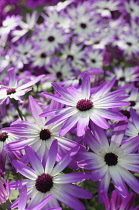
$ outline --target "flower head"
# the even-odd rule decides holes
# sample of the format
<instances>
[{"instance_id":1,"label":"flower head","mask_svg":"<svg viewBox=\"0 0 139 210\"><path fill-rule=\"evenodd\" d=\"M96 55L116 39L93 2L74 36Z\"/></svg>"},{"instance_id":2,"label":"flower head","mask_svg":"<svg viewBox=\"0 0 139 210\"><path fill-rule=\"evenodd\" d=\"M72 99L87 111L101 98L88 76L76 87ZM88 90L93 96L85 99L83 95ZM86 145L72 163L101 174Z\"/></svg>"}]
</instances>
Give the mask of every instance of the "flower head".
<instances>
[{"instance_id":1,"label":"flower head","mask_svg":"<svg viewBox=\"0 0 139 210\"><path fill-rule=\"evenodd\" d=\"M59 135L59 130L61 127L60 123L45 126L45 124L48 120L47 121L39 116L42 112L42 111L41 107L40 107L32 96L29 96L29 104L31 113L33 117L35 123L24 121L15 121L10 128L11 132L21 137L21 140L17 141L14 143L9 144L5 147L9 150L14 151L22 149L27 145L31 146L38 154L41 160L46 155L47 155L51 145L54 140L57 139L58 141L58 150L59 158L61 157L64 152L69 151L69 150L77 145L77 143L67 138L61 137Z\"/></svg>"},{"instance_id":2,"label":"flower head","mask_svg":"<svg viewBox=\"0 0 139 210\"><path fill-rule=\"evenodd\" d=\"M100 128L93 124L94 129L94 135L88 130L85 137L87 144L92 151L93 152L82 153L81 157L84 159L79 161L79 167L90 170L92 170L92 181L99 181L99 191L100 201L102 198L101 191L108 192L110 182L111 178L116 190L125 198L128 194L128 190L126 184L133 190L137 193L139 193L139 182L129 170L135 172L139 172L139 164L138 166L139 157L138 153L134 153L139 149L139 136L133 138L129 141L123 144L122 143L123 136L128 122L120 122L114 129L113 134L109 143L104 130Z\"/></svg>"},{"instance_id":3,"label":"flower head","mask_svg":"<svg viewBox=\"0 0 139 210\"><path fill-rule=\"evenodd\" d=\"M109 92L115 82L115 78L109 83L105 83L101 85L101 86L91 93L90 84L90 78L88 74L89 73L84 73L84 77L83 75L81 90L79 90L73 87L70 87L66 89L55 83L53 83L53 86L55 90L59 93L61 97L56 96L48 93L44 93L44 94L52 99L62 103L63 104L67 105L66 108L62 108L61 110L49 113L45 112L40 116L46 116L52 114L51 116L55 113L56 117L55 115L51 120L46 123L46 125L64 120L64 122L63 126L60 131L60 135L64 135L65 134L72 128L77 124L77 135L80 136L84 135L90 121L92 121L97 125L105 129L109 128L109 124L108 123L105 119L121 120L123 119L123 115L118 112L113 111L112 109L116 107L125 106L129 104L125 101L121 101L121 99L119 95L124 93L124 89L116 90L118 91Z\"/></svg>"},{"instance_id":4,"label":"flower head","mask_svg":"<svg viewBox=\"0 0 139 210\"><path fill-rule=\"evenodd\" d=\"M16 168L16 171L20 173L28 179L16 181L11 183L11 188L16 189L21 189L23 185L27 185L27 200L31 199L30 203L29 203L28 207L32 209L35 205L42 201L47 195L53 194L53 196L49 202L45 207L59 207L58 200L71 208L75 210L84 210L85 208L81 202L76 199L79 198L84 198L88 199L92 197L91 193L84 189L72 184L73 183L82 181L91 177L89 172L78 172L67 174L59 174L71 161L71 153L77 154L78 148L76 147L66 154L64 158L56 165L55 164L56 157L57 153L57 149L58 147L56 139L52 144L48 154L48 158L42 162L37 155L28 145L25 149L27 157L32 167L32 169L23 163L19 161L15 160L12 162L14 167ZM14 203L17 205L17 202Z\"/></svg>"},{"instance_id":5,"label":"flower head","mask_svg":"<svg viewBox=\"0 0 139 210\"><path fill-rule=\"evenodd\" d=\"M39 81L41 81L39 80L45 76L43 75L41 75L37 77L33 80L22 85L18 84L18 82L16 76L16 75L13 68L12 68L8 70L9 82L10 83L6 86L1 87L0 90L0 103L2 103L8 98L12 98L16 100L23 101L20 98L20 96L22 96L26 93L32 89L33 88L29 87L35 84Z\"/></svg>"}]
</instances>

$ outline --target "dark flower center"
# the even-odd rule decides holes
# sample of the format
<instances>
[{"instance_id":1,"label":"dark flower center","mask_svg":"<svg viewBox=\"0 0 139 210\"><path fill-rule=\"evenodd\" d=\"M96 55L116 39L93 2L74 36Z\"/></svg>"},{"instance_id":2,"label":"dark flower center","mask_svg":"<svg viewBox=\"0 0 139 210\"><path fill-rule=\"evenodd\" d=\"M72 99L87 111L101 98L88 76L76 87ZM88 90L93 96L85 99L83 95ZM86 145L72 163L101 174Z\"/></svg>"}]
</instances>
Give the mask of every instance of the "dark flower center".
<instances>
[{"instance_id":1,"label":"dark flower center","mask_svg":"<svg viewBox=\"0 0 139 210\"><path fill-rule=\"evenodd\" d=\"M76 106L76 108L80 110L81 111L85 111L90 110L93 106L93 102L90 100L86 99L83 99L79 100Z\"/></svg>"},{"instance_id":2,"label":"dark flower center","mask_svg":"<svg viewBox=\"0 0 139 210\"><path fill-rule=\"evenodd\" d=\"M96 60L95 59L91 59L92 63L96 63Z\"/></svg>"},{"instance_id":3,"label":"dark flower center","mask_svg":"<svg viewBox=\"0 0 139 210\"><path fill-rule=\"evenodd\" d=\"M0 133L0 141L5 142L5 141L8 137L8 133L6 132L2 132L4 133Z\"/></svg>"},{"instance_id":4,"label":"dark flower center","mask_svg":"<svg viewBox=\"0 0 139 210\"><path fill-rule=\"evenodd\" d=\"M61 72L57 72L56 74L57 78L61 78L62 77L62 73Z\"/></svg>"},{"instance_id":5,"label":"dark flower center","mask_svg":"<svg viewBox=\"0 0 139 210\"><path fill-rule=\"evenodd\" d=\"M15 93L16 93L16 89L14 88L9 88L11 89L7 89L7 95L9 95Z\"/></svg>"},{"instance_id":6,"label":"dark flower center","mask_svg":"<svg viewBox=\"0 0 139 210\"><path fill-rule=\"evenodd\" d=\"M46 54L45 53L41 53L40 56L42 58L46 58Z\"/></svg>"},{"instance_id":7,"label":"dark flower center","mask_svg":"<svg viewBox=\"0 0 139 210\"><path fill-rule=\"evenodd\" d=\"M125 43L129 46L132 46L132 43L131 42L127 42Z\"/></svg>"},{"instance_id":8,"label":"dark flower center","mask_svg":"<svg viewBox=\"0 0 139 210\"><path fill-rule=\"evenodd\" d=\"M49 130L47 129L43 129L42 131L41 129L40 135L40 139L44 140L48 140L51 136L51 134Z\"/></svg>"},{"instance_id":9,"label":"dark flower center","mask_svg":"<svg viewBox=\"0 0 139 210\"><path fill-rule=\"evenodd\" d=\"M125 81L125 77L123 76L124 77L120 77L119 80L121 81Z\"/></svg>"},{"instance_id":10,"label":"dark flower center","mask_svg":"<svg viewBox=\"0 0 139 210\"><path fill-rule=\"evenodd\" d=\"M121 113L127 117L129 120L130 116L130 112L126 110L121 110Z\"/></svg>"},{"instance_id":11,"label":"dark flower center","mask_svg":"<svg viewBox=\"0 0 139 210\"><path fill-rule=\"evenodd\" d=\"M118 162L118 156L113 153L106 153L105 157L104 158L105 161L108 166L113 166L117 164Z\"/></svg>"},{"instance_id":12,"label":"dark flower center","mask_svg":"<svg viewBox=\"0 0 139 210\"><path fill-rule=\"evenodd\" d=\"M110 11L112 16L112 19L116 20L120 17L121 13L120 11L116 10L114 11Z\"/></svg>"},{"instance_id":13,"label":"dark flower center","mask_svg":"<svg viewBox=\"0 0 139 210\"><path fill-rule=\"evenodd\" d=\"M80 24L81 28L85 29L87 26L85 23L82 23Z\"/></svg>"},{"instance_id":14,"label":"dark flower center","mask_svg":"<svg viewBox=\"0 0 139 210\"><path fill-rule=\"evenodd\" d=\"M75 58L74 57L73 55L69 55L68 54L67 59L70 59L71 61Z\"/></svg>"},{"instance_id":15,"label":"dark flower center","mask_svg":"<svg viewBox=\"0 0 139 210\"><path fill-rule=\"evenodd\" d=\"M134 84L136 88L139 88L139 81L135 81Z\"/></svg>"},{"instance_id":16,"label":"dark flower center","mask_svg":"<svg viewBox=\"0 0 139 210\"><path fill-rule=\"evenodd\" d=\"M131 12L135 12L134 11L131 7L130 10Z\"/></svg>"},{"instance_id":17,"label":"dark flower center","mask_svg":"<svg viewBox=\"0 0 139 210\"><path fill-rule=\"evenodd\" d=\"M37 190L43 193L45 193L49 191L50 191L50 190L53 186L53 177L48 174L42 173L44 174L42 174L39 176L38 177L36 180L36 184L35 185Z\"/></svg>"},{"instance_id":18,"label":"dark flower center","mask_svg":"<svg viewBox=\"0 0 139 210\"><path fill-rule=\"evenodd\" d=\"M136 105L136 102L134 101L129 101L130 103L131 108L132 107Z\"/></svg>"},{"instance_id":19,"label":"dark flower center","mask_svg":"<svg viewBox=\"0 0 139 210\"><path fill-rule=\"evenodd\" d=\"M48 39L49 42L52 42L56 39L52 36L49 36Z\"/></svg>"}]
</instances>

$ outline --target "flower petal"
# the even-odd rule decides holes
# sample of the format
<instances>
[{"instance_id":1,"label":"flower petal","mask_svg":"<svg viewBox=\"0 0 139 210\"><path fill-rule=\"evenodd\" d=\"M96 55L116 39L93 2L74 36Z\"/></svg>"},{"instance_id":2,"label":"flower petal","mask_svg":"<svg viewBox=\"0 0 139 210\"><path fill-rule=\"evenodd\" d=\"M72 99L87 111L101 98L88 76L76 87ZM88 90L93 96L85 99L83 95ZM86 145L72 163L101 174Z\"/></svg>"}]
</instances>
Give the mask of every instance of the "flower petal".
<instances>
[{"instance_id":1,"label":"flower petal","mask_svg":"<svg viewBox=\"0 0 139 210\"><path fill-rule=\"evenodd\" d=\"M106 120L102 117L96 113L94 113L96 112L92 113L90 117L93 122L98 126L104 129L108 129L110 126Z\"/></svg>"},{"instance_id":2,"label":"flower petal","mask_svg":"<svg viewBox=\"0 0 139 210\"><path fill-rule=\"evenodd\" d=\"M42 113L42 109L41 108L36 101L32 96L29 96L29 106L33 117L35 122L36 122L38 126L42 128L43 127L45 123L45 119L40 117L39 115Z\"/></svg>"},{"instance_id":3,"label":"flower petal","mask_svg":"<svg viewBox=\"0 0 139 210\"><path fill-rule=\"evenodd\" d=\"M65 191L67 191L68 188L68 193L75 197L85 199L91 199L92 197L92 193L85 189L76 185L70 184L63 184L65 185L61 185L61 188Z\"/></svg>"},{"instance_id":4,"label":"flower petal","mask_svg":"<svg viewBox=\"0 0 139 210\"><path fill-rule=\"evenodd\" d=\"M75 126L79 118L78 115L74 114L76 115L71 116L64 124L61 129L59 133L61 137L62 136L65 135L69 130Z\"/></svg>"},{"instance_id":5,"label":"flower petal","mask_svg":"<svg viewBox=\"0 0 139 210\"><path fill-rule=\"evenodd\" d=\"M49 151L47 160L45 168L45 173L49 173L47 174L51 173L52 170L54 166L56 159L58 149L58 145L57 140L54 140L52 143L52 144Z\"/></svg>"},{"instance_id":6,"label":"flower petal","mask_svg":"<svg viewBox=\"0 0 139 210\"><path fill-rule=\"evenodd\" d=\"M82 79L82 94L85 99L89 99L90 97L90 77L88 73L84 73L84 75Z\"/></svg>"},{"instance_id":7,"label":"flower petal","mask_svg":"<svg viewBox=\"0 0 139 210\"><path fill-rule=\"evenodd\" d=\"M55 187L57 186L53 187L54 189L54 193L56 197L59 201L63 203L67 206L74 210L80 210L78 209L82 210L85 210L85 208L83 204L77 199L71 195L67 192L61 189L59 188L61 187Z\"/></svg>"},{"instance_id":8,"label":"flower petal","mask_svg":"<svg viewBox=\"0 0 139 210\"><path fill-rule=\"evenodd\" d=\"M117 190L118 190L121 195L125 197L126 196L128 195L128 191L122 176L121 176L120 172L121 168L118 166L113 166L109 167L111 177L112 177L113 182L116 189Z\"/></svg>"},{"instance_id":9,"label":"flower petal","mask_svg":"<svg viewBox=\"0 0 139 210\"><path fill-rule=\"evenodd\" d=\"M77 145L76 147L71 149L63 158L59 163L58 161L58 163L53 169L51 173L52 176L54 176L61 172L71 161L73 159L69 156L73 156L72 155L77 153L79 149L79 148Z\"/></svg>"},{"instance_id":10,"label":"flower petal","mask_svg":"<svg viewBox=\"0 0 139 210\"><path fill-rule=\"evenodd\" d=\"M27 187L26 186L27 185L23 186L22 191L20 192L18 206L18 210L22 210L25 209L27 200Z\"/></svg>"},{"instance_id":11,"label":"flower petal","mask_svg":"<svg viewBox=\"0 0 139 210\"><path fill-rule=\"evenodd\" d=\"M52 194L50 195L49 195L40 202L41 203L36 204L36 206L31 209L27 209L30 210L41 210L48 202L53 196ZM23 209L22 208L22 210L23 210Z\"/></svg>"},{"instance_id":12,"label":"flower petal","mask_svg":"<svg viewBox=\"0 0 139 210\"><path fill-rule=\"evenodd\" d=\"M106 174L104 177L99 183L98 188L99 202L102 203L103 203L103 201L102 192L106 192L107 194L110 183L110 175L108 170Z\"/></svg>"},{"instance_id":13,"label":"flower petal","mask_svg":"<svg viewBox=\"0 0 139 210\"><path fill-rule=\"evenodd\" d=\"M106 174L108 170L108 166L106 165L103 166L103 167L96 169L92 171L92 175L91 179L94 181L101 181L104 177Z\"/></svg>"},{"instance_id":14,"label":"flower petal","mask_svg":"<svg viewBox=\"0 0 139 210\"><path fill-rule=\"evenodd\" d=\"M17 160L13 160L12 163L14 167L15 167L17 172L21 173L21 174L29 179L34 180L38 179L37 178L37 176L34 170L30 168L21 162Z\"/></svg>"},{"instance_id":15,"label":"flower petal","mask_svg":"<svg viewBox=\"0 0 139 210\"><path fill-rule=\"evenodd\" d=\"M122 141L127 127L127 123L129 122L125 121L120 121L122 122L118 122L114 129L112 134L111 141L112 141L119 144L120 145Z\"/></svg>"},{"instance_id":16,"label":"flower petal","mask_svg":"<svg viewBox=\"0 0 139 210\"><path fill-rule=\"evenodd\" d=\"M30 163L32 167L38 176L39 175L41 174L44 173L44 169L41 162L39 158L32 148L28 146L25 147L26 154Z\"/></svg>"},{"instance_id":17,"label":"flower petal","mask_svg":"<svg viewBox=\"0 0 139 210\"><path fill-rule=\"evenodd\" d=\"M8 70L9 82L9 87L12 88L16 88L17 86L17 80L15 72L13 68L12 68Z\"/></svg>"},{"instance_id":18,"label":"flower petal","mask_svg":"<svg viewBox=\"0 0 139 210\"><path fill-rule=\"evenodd\" d=\"M122 145L121 148L123 150L123 154L127 154L135 152L139 149L139 136L137 136L131 139L127 142Z\"/></svg>"},{"instance_id":19,"label":"flower petal","mask_svg":"<svg viewBox=\"0 0 139 210\"><path fill-rule=\"evenodd\" d=\"M74 183L86 180L87 179L91 178L91 176L92 176L90 172L75 172L68 174L64 174L57 176L53 178L53 182L57 184L65 184Z\"/></svg>"},{"instance_id":20,"label":"flower petal","mask_svg":"<svg viewBox=\"0 0 139 210\"><path fill-rule=\"evenodd\" d=\"M123 168L122 167L120 171L119 171L122 177L132 190L136 192L138 195L139 193L139 181L127 170Z\"/></svg>"},{"instance_id":21,"label":"flower petal","mask_svg":"<svg viewBox=\"0 0 139 210\"><path fill-rule=\"evenodd\" d=\"M34 79L30 81L25 84L22 85L17 88L17 90L22 90L27 88L35 84L42 79L45 75L41 75L39 76Z\"/></svg>"}]
</instances>

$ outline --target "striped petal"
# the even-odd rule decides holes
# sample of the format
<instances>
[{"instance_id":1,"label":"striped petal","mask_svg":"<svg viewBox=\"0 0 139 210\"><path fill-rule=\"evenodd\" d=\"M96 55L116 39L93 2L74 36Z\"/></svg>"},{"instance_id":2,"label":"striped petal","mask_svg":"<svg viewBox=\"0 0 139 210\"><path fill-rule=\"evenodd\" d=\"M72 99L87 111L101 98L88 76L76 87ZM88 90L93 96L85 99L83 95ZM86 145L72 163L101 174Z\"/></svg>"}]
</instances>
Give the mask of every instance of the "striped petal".
<instances>
[{"instance_id":1,"label":"striped petal","mask_svg":"<svg viewBox=\"0 0 139 210\"><path fill-rule=\"evenodd\" d=\"M13 160L12 163L14 167L15 167L17 172L21 173L21 174L29 179L34 180L36 180L38 176L36 175L35 171L27 166L21 162L17 160Z\"/></svg>"},{"instance_id":2,"label":"striped petal","mask_svg":"<svg viewBox=\"0 0 139 210\"><path fill-rule=\"evenodd\" d=\"M26 154L30 163L32 167L36 173L38 175L42 175L40 174L44 173L44 169L41 162L39 158L32 148L28 146L25 147Z\"/></svg>"},{"instance_id":3,"label":"striped petal","mask_svg":"<svg viewBox=\"0 0 139 210\"><path fill-rule=\"evenodd\" d=\"M85 210L85 208L83 204L77 199L65 191L61 189L59 188L61 187L56 187L56 185L53 189L55 195L58 200L63 203L67 206L74 210L80 210L78 209L82 210Z\"/></svg>"},{"instance_id":4,"label":"striped petal","mask_svg":"<svg viewBox=\"0 0 139 210\"><path fill-rule=\"evenodd\" d=\"M139 181L127 170L123 168L122 167L120 171L119 171L122 177L132 190L136 192L138 195L139 193Z\"/></svg>"},{"instance_id":5,"label":"striped petal","mask_svg":"<svg viewBox=\"0 0 139 210\"><path fill-rule=\"evenodd\" d=\"M91 178L91 173L89 172L72 172L74 173L60 175L53 178L53 182L57 184L65 184L74 183L86 180L87 179Z\"/></svg>"},{"instance_id":6,"label":"striped petal","mask_svg":"<svg viewBox=\"0 0 139 210\"><path fill-rule=\"evenodd\" d=\"M117 166L111 166L113 167L109 167L110 174L115 187L119 192L122 196L126 196L128 195L128 191L123 179L123 176L122 178L120 172L121 168Z\"/></svg>"},{"instance_id":7,"label":"striped petal","mask_svg":"<svg viewBox=\"0 0 139 210\"><path fill-rule=\"evenodd\" d=\"M47 174L51 173L52 170L54 166L56 159L58 149L58 145L56 140L55 139L52 143L52 144L49 151L47 160L45 168L45 173L49 173Z\"/></svg>"},{"instance_id":8,"label":"striped petal","mask_svg":"<svg viewBox=\"0 0 139 210\"><path fill-rule=\"evenodd\" d=\"M84 98L89 99L90 95L90 77L88 73L84 73L84 75L82 81L82 93Z\"/></svg>"}]
</instances>

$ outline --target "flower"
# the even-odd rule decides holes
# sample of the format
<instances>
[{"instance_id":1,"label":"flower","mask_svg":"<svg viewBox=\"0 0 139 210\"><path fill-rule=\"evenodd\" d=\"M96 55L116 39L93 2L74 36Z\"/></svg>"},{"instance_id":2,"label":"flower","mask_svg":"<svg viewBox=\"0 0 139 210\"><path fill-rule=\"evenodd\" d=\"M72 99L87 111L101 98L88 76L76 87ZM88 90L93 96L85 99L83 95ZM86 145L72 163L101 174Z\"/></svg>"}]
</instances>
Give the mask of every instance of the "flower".
<instances>
[{"instance_id":1,"label":"flower","mask_svg":"<svg viewBox=\"0 0 139 210\"><path fill-rule=\"evenodd\" d=\"M94 10L95 8L97 12L101 14L102 17L111 17L111 13L112 11L116 11L118 10L119 2L120 1L108 0L110 1L104 0L105 1L101 1L101 5L99 1L97 1L93 4Z\"/></svg>"},{"instance_id":2,"label":"flower","mask_svg":"<svg viewBox=\"0 0 139 210\"><path fill-rule=\"evenodd\" d=\"M9 127L6 128L6 127L0 130L0 175L6 174L5 173L6 170L5 169L6 167L5 166L7 155L10 155L10 153L5 152L4 148L7 143L12 142L18 140L20 135L19 136L12 133L9 129ZM15 152L15 156L17 154L16 150Z\"/></svg>"},{"instance_id":3,"label":"flower","mask_svg":"<svg viewBox=\"0 0 139 210\"><path fill-rule=\"evenodd\" d=\"M29 12L26 16L26 22L22 21L21 22L19 25L21 29L20 30L18 29L13 31L12 34L13 37L12 42L15 42L30 31L31 33L33 29L34 29L35 25L36 24L39 17L39 16L37 12L38 11L33 11L33 12L30 16Z\"/></svg>"},{"instance_id":4,"label":"flower","mask_svg":"<svg viewBox=\"0 0 139 210\"><path fill-rule=\"evenodd\" d=\"M76 198L81 198L90 199L92 196L92 194L86 190L76 185L70 183L80 182L90 178L90 172L78 172L67 174L59 174L71 161L71 153L78 153L78 148L76 147L66 154L62 160L56 165L55 164L57 153L58 145L56 139L52 144L47 158L42 162L34 151L28 146L25 147L26 154L30 164L31 164L32 168L29 167L22 162L17 160L13 160L12 163L15 168L17 172L21 173L24 176L28 178L26 179L17 181L10 183L11 189L21 189L23 185L27 185L27 200L31 199L28 208L33 208L37 204L43 200L47 195L53 194L53 196L49 202L45 207L59 207L58 200L74 210L83 210L85 209L84 205ZM17 203L15 200L15 206Z\"/></svg>"},{"instance_id":5,"label":"flower","mask_svg":"<svg viewBox=\"0 0 139 210\"><path fill-rule=\"evenodd\" d=\"M87 51L86 56L85 62L86 61L88 67L91 68L102 68L103 62L103 56L101 52L99 51L101 50L96 50L95 48L95 50L91 48L87 48L86 53Z\"/></svg>"},{"instance_id":6,"label":"flower","mask_svg":"<svg viewBox=\"0 0 139 210\"><path fill-rule=\"evenodd\" d=\"M76 5L76 8L73 4L72 7L67 8L67 13L71 20L71 26L73 30L73 33L78 37L80 41L83 41L93 34L94 30L96 27L96 20L95 11L94 13L91 9L91 3L86 1L81 4L80 3Z\"/></svg>"},{"instance_id":7,"label":"flower","mask_svg":"<svg viewBox=\"0 0 139 210\"><path fill-rule=\"evenodd\" d=\"M99 181L98 191L99 193L100 202L102 202L102 196L101 192L103 191L107 193L109 188L110 182L111 179L118 193L125 197L128 195L128 190L126 184L134 191L139 194L139 182L129 170L133 172L139 172L139 164L138 166L139 158L139 154L135 153L139 148L139 136L133 138L129 141L123 144L122 141L126 129L127 123L123 121L118 123L114 129L112 134L111 141L108 141L104 130L100 128L94 124L92 124L94 136L89 129L86 133L85 138L87 144L92 152L86 152L81 154L80 157L83 160L79 160L79 167L89 170L92 170L92 181Z\"/></svg>"},{"instance_id":8,"label":"flower","mask_svg":"<svg viewBox=\"0 0 139 210\"><path fill-rule=\"evenodd\" d=\"M8 200L10 196L10 188L9 181L4 179L4 178L1 177L0 180L0 204L5 204Z\"/></svg>"},{"instance_id":9,"label":"flower","mask_svg":"<svg viewBox=\"0 0 139 210\"><path fill-rule=\"evenodd\" d=\"M46 53L46 50L42 48L36 49L34 47L31 60L32 64L32 67L43 67L45 70L47 65L48 66L49 65L51 60L50 55Z\"/></svg>"},{"instance_id":10,"label":"flower","mask_svg":"<svg viewBox=\"0 0 139 210\"><path fill-rule=\"evenodd\" d=\"M56 81L61 81L71 78L73 75L73 73L69 64L58 58L54 58L56 59L53 59L53 63L47 68L48 72L52 74L53 76L54 74L55 80Z\"/></svg>"},{"instance_id":11,"label":"flower","mask_svg":"<svg viewBox=\"0 0 139 210\"><path fill-rule=\"evenodd\" d=\"M15 141L20 138L18 137L21 135L16 135L11 132L10 131L8 127L6 129L6 127L2 129L1 128L0 135L0 154L2 152L3 148L7 143Z\"/></svg>"},{"instance_id":12,"label":"flower","mask_svg":"<svg viewBox=\"0 0 139 210\"><path fill-rule=\"evenodd\" d=\"M118 35L118 39L113 42L114 47L115 46L118 46L120 49L124 51L124 53L130 57L132 57L132 55L138 55L139 53L139 45L138 40L139 38L137 34L132 34L134 33L130 31L133 31L131 29L129 32L119 31Z\"/></svg>"},{"instance_id":13,"label":"flower","mask_svg":"<svg viewBox=\"0 0 139 210\"><path fill-rule=\"evenodd\" d=\"M30 110L31 112L35 123L33 123L25 121L16 121L11 125L10 129L12 133L21 137L22 139L6 146L5 149L12 151L14 151L22 149L27 145L31 146L37 153L42 161L44 155L47 155L51 145L55 138L56 139L58 140L58 153L61 157L64 151L68 151L69 150L77 145L77 143L69 139L63 137L59 137L59 135L60 123L47 126L45 126L46 121L45 119L38 116L42 113L42 109L41 108L33 98L32 96L29 96L29 102Z\"/></svg>"},{"instance_id":14,"label":"flower","mask_svg":"<svg viewBox=\"0 0 139 210\"><path fill-rule=\"evenodd\" d=\"M80 45L75 42L77 41L72 41L71 45L69 46L70 45L65 45L64 48L61 49L62 56L61 56L63 60L64 61L69 63L72 64L70 65L74 67L75 66L84 66L84 60L83 62L84 54L83 46L82 44Z\"/></svg>"},{"instance_id":15,"label":"flower","mask_svg":"<svg viewBox=\"0 0 139 210\"><path fill-rule=\"evenodd\" d=\"M32 39L35 43L35 45L39 47L45 51L45 52L50 54L54 52L55 50L60 48L60 45L67 43L69 39L69 35L62 30L62 29L55 26L56 27L47 25L49 26L44 25L38 26L34 32Z\"/></svg>"},{"instance_id":16,"label":"flower","mask_svg":"<svg viewBox=\"0 0 139 210\"><path fill-rule=\"evenodd\" d=\"M124 107L124 110L126 108L128 111L132 106L133 109L138 110L139 108L139 104L138 91L139 93L138 88L135 88L131 86L129 90L131 90L129 97L124 100L131 102L130 103L130 105L128 107Z\"/></svg>"},{"instance_id":17,"label":"flower","mask_svg":"<svg viewBox=\"0 0 139 210\"><path fill-rule=\"evenodd\" d=\"M105 206L106 210L138 210L139 208L139 206L135 208L132 206L134 206L135 198L135 194L133 193L128 194L127 197L123 198L118 194L116 190L115 189L112 193L110 201L109 202L107 194L102 192L103 193L102 197L103 195L103 199Z\"/></svg>"},{"instance_id":18,"label":"flower","mask_svg":"<svg viewBox=\"0 0 139 210\"><path fill-rule=\"evenodd\" d=\"M16 71L23 68L25 66L23 65L29 64L32 56L32 50L33 52L32 46L33 48L31 41L24 38L17 42L15 46L11 47L11 49L9 49L7 54L6 56L6 60L14 66L14 68Z\"/></svg>"},{"instance_id":19,"label":"flower","mask_svg":"<svg viewBox=\"0 0 139 210\"><path fill-rule=\"evenodd\" d=\"M128 2L125 2L125 8L128 13L129 13L132 18L134 18L139 17L139 12L138 14L139 9L139 5L137 4L138 3L132 0Z\"/></svg>"},{"instance_id":20,"label":"flower","mask_svg":"<svg viewBox=\"0 0 139 210\"><path fill-rule=\"evenodd\" d=\"M73 87L70 87L66 89L55 83L52 83L55 90L59 93L61 97L56 96L48 93L43 94L47 96L52 99L67 105L67 107L57 111L45 112L39 116L49 116L56 115L45 124L48 125L55 122L55 123L64 120L64 124L60 131L60 135L64 135L72 128L77 124L77 135L80 136L84 135L90 121L91 120L97 125L105 129L109 129L109 123L104 119L122 120L123 116L121 113L110 110L116 107L125 106L129 104L125 101L121 101L120 94L124 93L124 89L122 89L108 93L111 88L115 82L115 78L109 83L105 83L98 87L91 95L90 90L90 78L88 73L84 73L82 81L81 91Z\"/></svg>"},{"instance_id":21,"label":"flower","mask_svg":"<svg viewBox=\"0 0 139 210\"><path fill-rule=\"evenodd\" d=\"M106 79L109 81L115 77L116 76L118 82L118 86L124 86L130 84L132 83L130 82L135 82L139 81L139 73L137 71L137 67L123 69L122 67L115 67L114 70L114 72L107 71L107 73L108 77Z\"/></svg>"},{"instance_id":22,"label":"flower","mask_svg":"<svg viewBox=\"0 0 139 210\"><path fill-rule=\"evenodd\" d=\"M27 84L20 85L19 81L17 81L16 75L13 68L12 68L8 70L9 82L9 83L6 87L5 85L0 88L0 103L2 103L8 98L12 98L16 100L18 100L22 102L22 99L21 101L20 96L22 96L33 88L29 87L35 84L39 81L45 76L43 75L41 75L37 77L33 80L26 83Z\"/></svg>"}]
</instances>

